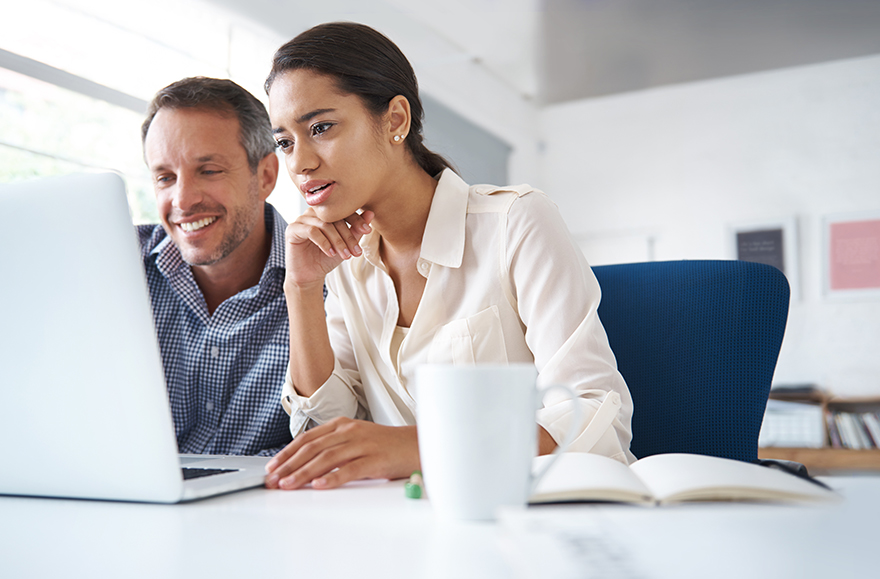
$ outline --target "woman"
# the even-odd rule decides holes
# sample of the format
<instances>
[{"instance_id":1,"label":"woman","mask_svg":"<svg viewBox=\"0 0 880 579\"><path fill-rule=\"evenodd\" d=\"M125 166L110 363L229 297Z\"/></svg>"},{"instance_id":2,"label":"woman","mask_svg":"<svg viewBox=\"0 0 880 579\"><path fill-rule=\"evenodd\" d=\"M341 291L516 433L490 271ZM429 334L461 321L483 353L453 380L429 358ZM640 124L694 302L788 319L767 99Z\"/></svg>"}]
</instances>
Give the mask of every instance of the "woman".
<instances>
[{"instance_id":1,"label":"woman","mask_svg":"<svg viewBox=\"0 0 880 579\"><path fill-rule=\"evenodd\" d=\"M571 450L598 452L628 463L632 404L597 315L599 287L553 203L541 192L528 187L467 186L443 158L427 150L422 142L422 109L414 73L406 58L390 40L369 27L351 23L330 23L308 30L278 49L266 85L273 131L290 175L310 208L288 227L285 291L290 319L290 369L283 396L295 440L268 464L267 487L294 489L311 482L314 488L331 488L360 478L402 478L419 467L412 382L416 366L423 363L536 363L540 384L565 383L577 390L585 418ZM570 401L547 397L538 415L539 451L548 454L569 428Z\"/></svg>"}]
</instances>

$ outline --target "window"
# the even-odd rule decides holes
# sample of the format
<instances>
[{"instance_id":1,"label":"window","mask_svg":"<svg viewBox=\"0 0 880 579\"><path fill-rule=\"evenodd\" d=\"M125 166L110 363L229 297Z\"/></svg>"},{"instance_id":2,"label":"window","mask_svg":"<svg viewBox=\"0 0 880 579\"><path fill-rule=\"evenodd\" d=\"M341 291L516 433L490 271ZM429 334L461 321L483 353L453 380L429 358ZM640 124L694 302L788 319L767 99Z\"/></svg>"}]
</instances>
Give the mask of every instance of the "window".
<instances>
[{"instance_id":1,"label":"window","mask_svg":"<svg viewBox=\"0 0 880 579\"><path fill-rule=\"evenodd\" d=\"M109 170L121 173L126 181L133 218L136 223L155 222L157 218L151 185L141 155L140 130L144 115L5 69L0 69L0 123L4 127L0 141L0 182L86 171Z\"/></svg>"},{"instance_id":2,"label":"window","mask_svg":"<svg viewBox=\"0 0 880 579\"><path fill-rule=\"evenodd\" d=\"M0 182L86 171L109 170L119 172L126 181L134 223L158 221L150 177L143 162L140 131L147 102L157 90L183 77L199 75L233 79L265 102L262 85L275 49L287 40L203 0L152 0L148 3L101 0L33 0L17 3L15 11L0 20L0 152ZM300 213L300 197L283 172L270 200L289 221Z\"/></svg>"}]
</instances>

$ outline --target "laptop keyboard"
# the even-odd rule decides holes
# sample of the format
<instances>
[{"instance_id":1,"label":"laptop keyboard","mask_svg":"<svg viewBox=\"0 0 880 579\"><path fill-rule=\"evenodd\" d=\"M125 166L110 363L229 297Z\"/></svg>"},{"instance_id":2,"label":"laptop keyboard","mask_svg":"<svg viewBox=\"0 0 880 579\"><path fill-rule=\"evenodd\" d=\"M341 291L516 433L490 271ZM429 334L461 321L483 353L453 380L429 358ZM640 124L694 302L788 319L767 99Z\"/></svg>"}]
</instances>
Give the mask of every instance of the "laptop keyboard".
<instances>
[{"instance_id":1,"label":"laptop keyboard","mask_svg":"<svg viewBox=\"0 0 880 579\"><path fill-rule=\"evenodd\" d=\"M203 468L191 468L185 467L181 469L182 471L184 480L188 480L230 472L234 472L238 469L225 469Z\"/></svg>"}]
</instances>

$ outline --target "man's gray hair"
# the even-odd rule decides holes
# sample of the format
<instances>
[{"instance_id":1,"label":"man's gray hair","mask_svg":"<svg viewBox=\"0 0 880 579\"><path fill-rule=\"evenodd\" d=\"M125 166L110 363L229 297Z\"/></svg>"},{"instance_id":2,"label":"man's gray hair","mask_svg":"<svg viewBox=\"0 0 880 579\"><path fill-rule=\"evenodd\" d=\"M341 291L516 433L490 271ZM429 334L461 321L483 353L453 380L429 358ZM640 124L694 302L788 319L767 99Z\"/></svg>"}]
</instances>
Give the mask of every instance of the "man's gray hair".
<instances>
[{"instance_id":1,"label":"man's gray hair","mask_svg":"<svg viewBox=\"0 0 880 579\"><path fill-rule=\"evenodd\" d=\"M267 155L274 152L275 144L271 131L271 126L268 114L263 104L245 89L230 80L201 77L189 77L173 83L162 89L156 94L148 106L146 119L142 126L142 144L144 143L150 126L156 114L163 108L190 108L211 110L221 114L231 114L237 117L240 127L240 142L246 152L251 171L256 172L259 162Z\"/></svg>"}]
</instances>

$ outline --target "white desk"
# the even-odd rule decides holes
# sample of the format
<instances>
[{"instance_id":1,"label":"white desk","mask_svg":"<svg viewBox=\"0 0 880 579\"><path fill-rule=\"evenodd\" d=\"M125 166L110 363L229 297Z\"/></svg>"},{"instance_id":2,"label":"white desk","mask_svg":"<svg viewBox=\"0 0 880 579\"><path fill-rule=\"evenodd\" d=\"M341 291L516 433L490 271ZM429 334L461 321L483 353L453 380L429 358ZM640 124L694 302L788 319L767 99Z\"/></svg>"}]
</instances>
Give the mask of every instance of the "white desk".
<instances>
[{"instance_id":1,"label":"white desk","mask_svg":"<svg viewBox=\"0 0 880 579\"><path fill-rule=\"evenodd\" d=\"M33 577L349 577L353 578L390 577L589 577L604 569L602 577L867 577L876 572L880 514L880 477L826 478L848 498L841 504L821 506L734 504L697 504L656 508L619 505L551 505L506 513L502 524L438 524L428 502L405 499L401 482L366 483L332 491L271 491L256 489L182 505L156 505L6 497L0 497L0 573L4 578Z\"/></svg>"}]
</instances>

